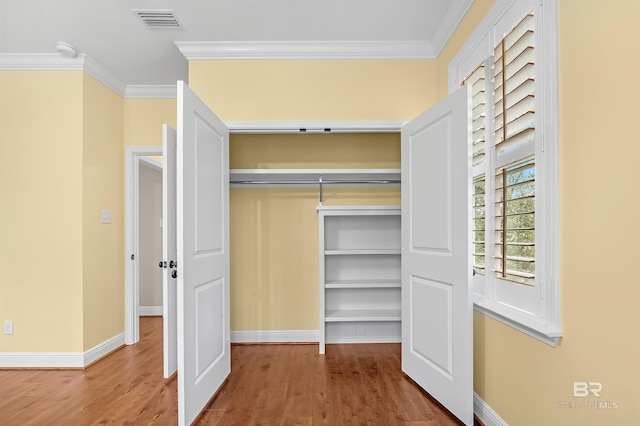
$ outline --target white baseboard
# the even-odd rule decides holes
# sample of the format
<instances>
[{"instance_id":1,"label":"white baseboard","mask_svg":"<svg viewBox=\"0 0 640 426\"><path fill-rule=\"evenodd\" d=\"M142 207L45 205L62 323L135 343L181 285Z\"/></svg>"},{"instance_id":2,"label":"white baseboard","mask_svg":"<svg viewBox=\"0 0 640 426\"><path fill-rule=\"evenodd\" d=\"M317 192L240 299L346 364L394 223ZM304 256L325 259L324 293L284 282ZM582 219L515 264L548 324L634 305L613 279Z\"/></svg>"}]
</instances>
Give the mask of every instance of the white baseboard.
<instances>
[{"instance_id":1,"label":"white baseboard","mask_svg":"<svg viewBox=\"0 0 640 426\"><path fill-rule=\"evenodd\" d=\"M163 307L161 306L139 306L138 310L139 316L162 316L163 314Z\"/></svg>"},{"instance_id":2,"label":"white baseboard","mask_svg":"<svg viewBox=\"0 0 640 426\"><path fill-rule=\"evenodd\" d=\"M0 353L0 368L83 368L102 357L125 344L124 337L124 332L117 335L84 352L10 352Z\"/></svg>"},{"instance_id":3,"label":"white baseboard","mask_svg":"<svg viewBox=\"0 0 640 426\"><path fill-rule=\"evenodd\" d=\"M319 342L319 330L274 330L272 331L231 331L231 343L288 343Z\"/></svg>"},{"instance_id":4,"label":"white baseboard","mask_svg":"<svg viewBox=\"0 0 640 426\"><path fill-rule=\"evenodd\" d=\"M474 392L473 398L474 404L474 414L483 422L485 426L508 426L508 423L501 418L478 394Z\"/></svg>"},{"instance_id":5,"label":"white baseboard","mask_svg":"<svg viewBox=\"0 0 640 426\"><path fill-rule=\"evenodd\" d=\"M84 352L83 357L84 363L83 368L99 359L124 345L125 345L125 336L123 332L103 342Z\"/></svg>"},{"instance_id":6,"label":"white baseboard","mask_svg":"<svg viewBox=\"0 0 640 426\"><path fill-rule=\"evenodd\" d=\"M326 338L325 344L355 344L378 343L401 343L401 336L344 336L342 337L334 337Z\"/></svg>"}]
</instances>

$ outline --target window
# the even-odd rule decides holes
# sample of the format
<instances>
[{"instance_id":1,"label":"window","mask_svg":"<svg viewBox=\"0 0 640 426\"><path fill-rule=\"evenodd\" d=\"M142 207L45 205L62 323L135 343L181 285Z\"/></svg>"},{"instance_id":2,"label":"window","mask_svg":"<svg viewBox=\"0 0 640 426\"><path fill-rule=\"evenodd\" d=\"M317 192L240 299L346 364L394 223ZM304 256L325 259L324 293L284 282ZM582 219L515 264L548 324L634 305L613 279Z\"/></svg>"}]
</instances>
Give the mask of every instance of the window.
<instances>
[{"instance_id":1,"label":"window","mask_svg":"<svg viewBox=\"0 0 640 426\"><path fill-rule=\"evenodd\" d=\"M497 3L449 65L449 88L454 90L461 85L472 85L472 136L471 149L473 166L472 209L473 267L475 272L473 286L475 308L555 347L560 336L558 307L557 176L557 47L557 0L509 0Z\"/></svg>"}]
</instances>

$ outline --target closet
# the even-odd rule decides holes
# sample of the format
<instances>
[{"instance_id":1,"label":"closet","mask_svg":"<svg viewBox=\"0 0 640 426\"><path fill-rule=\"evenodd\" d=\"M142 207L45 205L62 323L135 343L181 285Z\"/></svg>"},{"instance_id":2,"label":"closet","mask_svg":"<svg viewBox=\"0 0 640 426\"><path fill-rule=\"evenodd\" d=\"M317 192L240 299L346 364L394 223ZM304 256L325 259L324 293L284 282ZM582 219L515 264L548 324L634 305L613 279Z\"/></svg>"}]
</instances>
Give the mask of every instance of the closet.
<instances>
[{"instance_id":1,"label":"closet","mask_svg":"<svg viewBox=\"0 0 640 426\"><path fill-rule=\"evenodd\" d=\"M400 138L398 133L352 133L308 134L232 134L230 140L231 290L231 328L237 336L252 332L264 341L288 340L293 341L319 341L324 333L323 293L321 283L327 266L320 255L322 240L319 231L319 218L332 209L348 206L355 212L372 205L394 206L397 256L391 262L396 264L395 278L399 316L399 270ZM329 325L329 337L340 329L344 338L333 341L355 341L346 337L362 336L362 323L343 321ZM328 261L329 278L346 273L335 269L335 265L345 263L340 254ZM338 303L336 297L351 297L352 289L329 291L329 303ZM371 236L365 232L350 235L351 243L355 248ZM338 226L363 224L375 226L375 221L360 222L363 216L353 216L351 221L344 221ZM387 327L393 328L392 338L383 341L400 341L399 318L396 323ZM341 221L336 215L328 227L336 236L341 232L333 226ZM351 266L359 269L365 264Z\"/></svg>"}]
</instances>

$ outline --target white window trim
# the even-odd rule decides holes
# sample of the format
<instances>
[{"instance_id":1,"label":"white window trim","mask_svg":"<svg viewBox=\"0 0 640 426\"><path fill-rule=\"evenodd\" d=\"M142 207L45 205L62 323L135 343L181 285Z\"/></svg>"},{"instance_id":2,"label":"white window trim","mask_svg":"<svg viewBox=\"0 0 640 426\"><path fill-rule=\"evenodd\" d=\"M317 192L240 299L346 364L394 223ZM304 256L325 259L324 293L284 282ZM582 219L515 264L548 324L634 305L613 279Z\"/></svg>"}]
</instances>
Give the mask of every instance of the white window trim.
<instances>
[{"instance_id":1,"label":"white window trim","mask_svg":"<svg viewBox=\"0 0 640 426\"><path fill-rule=\"evenodd\" d=\"M493 54L493 47L503 34L494 34L496 25L504 18L508 20L517 16L524 17L522 11L534 9L536 20L536 33L540 35L536 40L537 59L536 66L536 82L541 82L541 87L536 86L536 97L541 102L536 104L536 127L537 139L535 148L536 162L536 290L523 299L523 305L541 303L540 315L534 315L496 300L496 284L491 280L476 276L474 284L474 308L479 311L518 330L555 347L561 337L559 307L559 268L558 155L558 59L557 36L558 32L557 7L558 0L497 0L496 4L485 17L449 64L449 93L458 88L463 80L482 62ZM493 164L489 161L485 179L490 179L493 173ZM493 133L491 119L487 116L487 136ZM488 137L485 160L490 160L490 141ZM487 88L487 97L491 91ZM480 170L474 170L475 176Z\"/></svg>"}]
</instances>

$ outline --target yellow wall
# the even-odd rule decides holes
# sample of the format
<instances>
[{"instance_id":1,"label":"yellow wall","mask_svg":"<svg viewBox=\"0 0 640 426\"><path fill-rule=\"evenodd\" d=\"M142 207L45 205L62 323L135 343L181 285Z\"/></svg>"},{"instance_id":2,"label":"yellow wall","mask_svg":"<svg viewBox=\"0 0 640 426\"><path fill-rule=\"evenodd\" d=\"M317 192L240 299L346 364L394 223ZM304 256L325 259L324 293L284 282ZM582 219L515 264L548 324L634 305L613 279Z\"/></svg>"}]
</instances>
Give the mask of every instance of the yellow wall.
<instances>
[{"instance_id":1,"label":"yellow wall","mask_svg":"<svg viewBox=\"0 0 640 426\"><path fill-rule=\"evenodd\" d=\"M14 320L14 335L0 334L0 352L75 352L83 350L83 284L82 279L83 243L82 209L83 175L82 164L83 142L82 118L83 108L83 71L0 71L0 320Z\"/></svg>"},{"instance_id":2,"label":"yellow wall","mask_svg":"<svg viewBox=\"0 0 640 426\"><path fill-rule=\"evenodd\" d=\"M318 217L316 212L318 188L264 188L234 188L230 191L231 287L231 330L317 330L319 326L318 255ZM230 168L400 168L400 143L398 134L377 134L373 135L353 134L317 134L295 135L232 135L230 146ZM384 205L400 203L400 188L325 188L323 196L325 205L343 205L366 204Z\"/></svg>"},{"instance_id":3,"label":"yellow wall","mask_svg":"<svg viewBox=\"0 0 640 426\"><path fill-rule=\"evenodd\" d=\"M640 197L638 189L637 159L640 155L636 125L639 115L640 88L633 81L633 73L640 67L640 61L628 41L640 39L640 30L635 19L640 13L640 2L603 2L596 0L559 0L559 90L561 327L564 335L558 348L553 348L479 313L475 314L474 389L510 425L640 425L640 388L637 384L640 374L640 311L637 306L640 290L634 267L640 263ZM618 403L618 409L559 409L557 403L580 402L581 398L573 398L573 381L599 381L604 385L600 398L582 398L587 401ZM446 51L456 51L462 44L452 41ZM446 93L445 81L441 81L440 94Z\"/></svg>"},{"instance_id":4,"label":"yellow wall","mask_svg":"<svg viewBox=\"0 0 640 426\"><path fill-rule=\"evenodd\" d=\"M103 85L88 74L84 74L83 129L83 154L82 158L83 176L83 191L82 195L83 213L83 273L84 351L124 331L124 287L123 283L124 271L124 201L123 190L124 186L123 123L123 98ZM111 211L111 224L101 224L101 210Z\"/></svg>"},{"instance_id":5,"label":"yellow wall","mask_svg":"<svg viewBox=\"0 0 640 426\"><path fill-rule=\"evenodd\" d=\"M285 120L407 120L415 117L435 101L434 85L437 77L434 61L419 60L393 61L344 60L340 61L308 60L277 60L231 61L189 61L189 85L223 120Z\"/></svg>"},{"instance_id":6,"label":"yellow wall","mask_svg":"<svg viewBox=\"0 0 640 426\"><path fill-rule=\"evenodd\" d=\"M124 146L162 146L162 124L168 124L176 130L177 111L175 99L124 99Z\"/></svg>"},{"instance_id":7,"label":"yellow wall","mask_svg":"<svg viewBox=\"0 0 640 426\"><path fill-rule=\"evenodd\" d=\"M0 334L0 352L83 352L123 332L124 325L124 145L161 145L161 124L166 122L174 126L176 118L175 99L124 99L82 71L1 71L0 76L0 227L0 320L14 320L15 334L10 336ZM111 211L112 223L108 225L99 223L102 209Z\"/></svg>"}]
</instances>

